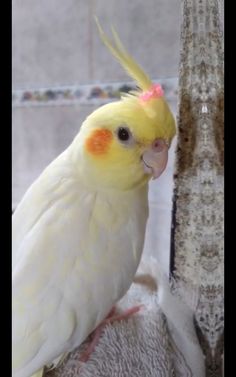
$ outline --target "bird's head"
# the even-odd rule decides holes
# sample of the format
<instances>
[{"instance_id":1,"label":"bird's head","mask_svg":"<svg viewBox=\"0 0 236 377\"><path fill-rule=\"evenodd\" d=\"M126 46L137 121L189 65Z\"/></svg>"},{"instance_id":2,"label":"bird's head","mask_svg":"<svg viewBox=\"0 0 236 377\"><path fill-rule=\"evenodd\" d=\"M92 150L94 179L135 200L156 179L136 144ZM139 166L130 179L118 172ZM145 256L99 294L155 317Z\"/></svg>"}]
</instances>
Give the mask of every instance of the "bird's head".
<instances>
[{"instance_id":1,"label":"bird's head","mask_svg":"<svg viewBox=\"0 0 236 377\"><path fill-rule=\"evenodd\" d=\"M114 30L113 31L116 44L115 48L106 36L98 23L101 38L107 46L127 71L136 81L139 88L134 92L123 95L120 101L107 104L97 109L85 120L75 141L80 152L81 169L87 174L87 179L92 185L123 190L131 189L148 182L151 177L155 178L159 177L166 167L168 156L168 150L176 131L174 118L165 99L164 94L160 85L154 85L143 71L125 50Z\"/></svg>"}]
</instances>

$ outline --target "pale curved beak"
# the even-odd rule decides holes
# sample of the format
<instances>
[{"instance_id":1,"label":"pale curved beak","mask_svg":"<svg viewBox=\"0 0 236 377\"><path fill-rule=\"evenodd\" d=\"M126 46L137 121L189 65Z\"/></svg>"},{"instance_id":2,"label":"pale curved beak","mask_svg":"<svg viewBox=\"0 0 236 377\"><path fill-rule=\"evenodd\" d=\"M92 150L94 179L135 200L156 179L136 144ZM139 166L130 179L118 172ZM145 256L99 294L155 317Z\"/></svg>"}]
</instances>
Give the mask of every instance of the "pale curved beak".
<instances>
[{"instance_id":1,"label":"pale curved beak","mask_svg":"<svg viewBox=\"0 0 236 377\"><path fill-rule=\"evenodd\" d=\"M162 139L156 139L152 144L150 148L144 152L142 156L143 166L145 173L150 174L152 175L153 179L155 179L159 177L165 169L168 161L168 151L169 147L167 143Z\"/></svg>"}]
</instances>

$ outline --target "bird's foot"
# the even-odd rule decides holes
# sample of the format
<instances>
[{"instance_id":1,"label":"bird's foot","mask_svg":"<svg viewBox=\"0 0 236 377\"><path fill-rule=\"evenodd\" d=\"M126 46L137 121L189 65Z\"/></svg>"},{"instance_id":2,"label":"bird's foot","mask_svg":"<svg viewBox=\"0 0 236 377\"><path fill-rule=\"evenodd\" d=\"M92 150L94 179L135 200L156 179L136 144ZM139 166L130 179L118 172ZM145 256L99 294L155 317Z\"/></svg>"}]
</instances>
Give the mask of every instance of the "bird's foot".
<instances>
[{"instance_id":1,"label":"bird's foot","mask_svg":"<svg viewBox=\"0 0 236 377\"><path fill-rule=\"evenodd\" d=\"M124 320L130 317L134 314L138 312L143 306L144 305L139 305L128 309L123 312L123 313L119 314L115 314L115 307L112 308L108 315L94 331L92 334L92 340L85 351L82 354L79 359L79 361L84 362L88 360L90 356L93 352L98 342L102 332L104 328L108 323L112 323L116 321L119 321Z\"/></svg>"}]
</instances>

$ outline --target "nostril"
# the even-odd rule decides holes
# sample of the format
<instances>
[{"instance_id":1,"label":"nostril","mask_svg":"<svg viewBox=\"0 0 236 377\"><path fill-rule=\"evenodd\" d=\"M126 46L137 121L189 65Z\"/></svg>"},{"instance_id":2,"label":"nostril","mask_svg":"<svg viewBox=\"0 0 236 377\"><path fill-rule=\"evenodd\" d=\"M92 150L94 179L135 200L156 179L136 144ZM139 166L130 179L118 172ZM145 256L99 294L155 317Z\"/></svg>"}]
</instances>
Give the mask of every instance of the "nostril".
<instances>
[{"instance_id":1,"label":"nostril","mask_svg":"<svg viewBox=\"0 0 236 377\"><path fill-rule=\"evenodd\" d=\"M161 152L165 147L165 143L163 139L157 139L153 142L152 147L155 152Z\"/></svg>"}]
</instances>

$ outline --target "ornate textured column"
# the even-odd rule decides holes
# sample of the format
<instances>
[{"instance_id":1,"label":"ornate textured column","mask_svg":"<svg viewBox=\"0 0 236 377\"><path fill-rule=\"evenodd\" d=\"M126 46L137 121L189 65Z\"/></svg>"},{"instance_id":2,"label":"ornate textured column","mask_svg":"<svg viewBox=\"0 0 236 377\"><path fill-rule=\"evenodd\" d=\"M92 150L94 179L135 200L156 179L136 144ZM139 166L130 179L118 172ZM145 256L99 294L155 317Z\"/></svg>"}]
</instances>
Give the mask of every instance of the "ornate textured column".
<instances>
[{"instance_id":1,"label":"ornate textured column","mask_svg":"<svg viewBox=\"0 0 236 377\"><path fill-rule=\"evenodd\" d=\"M195 319L198 336L205 358L206 376L222 376L223 332L223 311L224 307L223 296L223 210L223 111L223 42L220 12L222 4L216 0L182 0L183 14L181 36L182 48L180 60L179 99L179 117L178 122L179 130L174 181L175 185L172 226L171 271L181 296L185 291L185 298L188 304L195 308Z\"/></svg>"}]
</instances>

